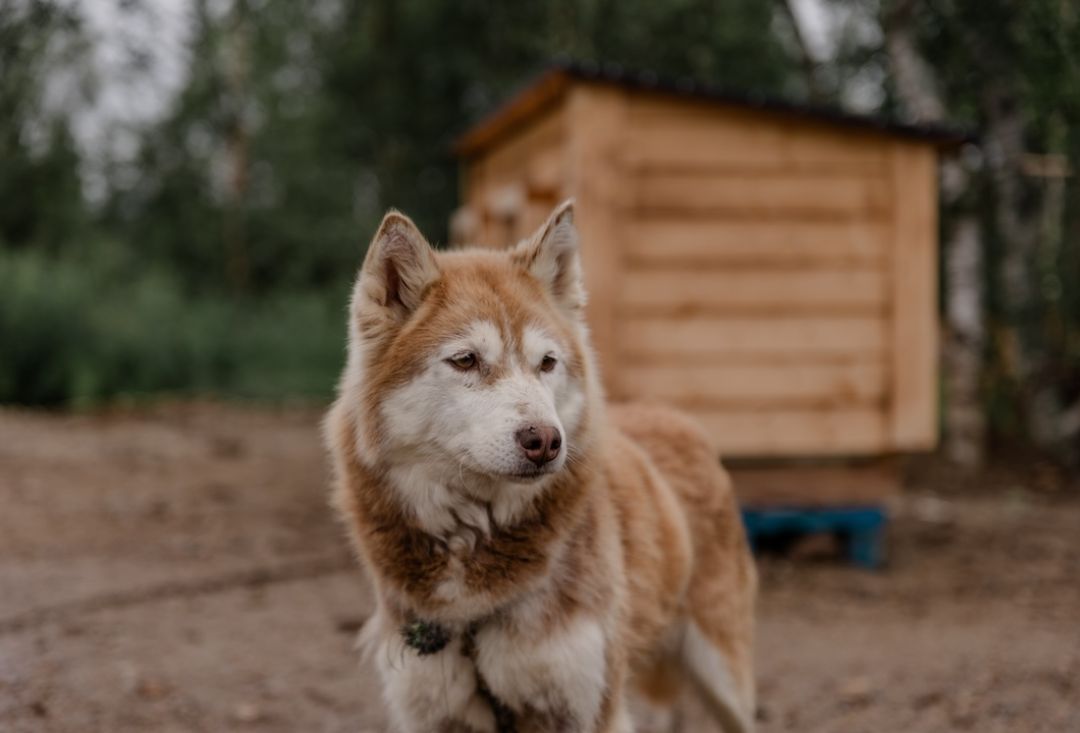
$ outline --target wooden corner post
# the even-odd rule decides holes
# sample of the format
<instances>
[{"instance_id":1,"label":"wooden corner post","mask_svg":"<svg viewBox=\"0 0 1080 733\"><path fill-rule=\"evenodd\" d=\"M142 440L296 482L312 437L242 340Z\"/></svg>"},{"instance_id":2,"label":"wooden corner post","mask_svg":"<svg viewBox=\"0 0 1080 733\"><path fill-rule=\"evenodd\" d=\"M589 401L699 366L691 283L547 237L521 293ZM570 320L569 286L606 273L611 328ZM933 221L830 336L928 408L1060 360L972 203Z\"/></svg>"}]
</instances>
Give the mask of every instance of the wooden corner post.
<instances>
[{"instance_id":1,"label":"wooden corner post","mask_svg":"<svg viewBox=\"0 0 1080 733\"><path fill-rule=\"evenodd\" d=\"M929 145L895 142L892 151L893 189L892 224L892 395L890 423L892 447L899 451L929 450L936 446L938 435L938 265L937 250L938 228L938 187L936 151Z\"/></svg>"},{"instance_id":2,"label":"wooden corner post","mask_svg":"<svg viewBox=\"0 0 1080 733\"><path fill-rule=\"evenodd\" d=\"M587 316L605 387L609 394L619 396L615 321L623 260L621 227L627 212L627 202L630 191L623 163L624 151L623 144L627 120L627 92L621 89L591 84L578 84L571 89L568 100L567 117L569 173L565 193L576 197L576 210L588 296Z\"/></svg>"}]
</instances>

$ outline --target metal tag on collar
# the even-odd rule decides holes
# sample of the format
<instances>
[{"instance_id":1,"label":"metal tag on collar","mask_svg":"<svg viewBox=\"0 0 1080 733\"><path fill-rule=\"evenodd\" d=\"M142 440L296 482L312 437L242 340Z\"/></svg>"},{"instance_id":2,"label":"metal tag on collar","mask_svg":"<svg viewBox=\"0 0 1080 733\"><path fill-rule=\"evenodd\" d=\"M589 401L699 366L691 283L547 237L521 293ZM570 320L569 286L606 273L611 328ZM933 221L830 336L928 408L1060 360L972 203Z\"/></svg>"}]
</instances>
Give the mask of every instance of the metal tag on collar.
<instances>
[{"instance_id":1,"label":"metal tag on collar","mask_svg":"<svg viewBox=\"0 0 1080 733\"><path fill-rule=\"evenodd\" d=\"M437 653L447 646L451 638L449 631L437 623L417 619L406 624L400 629L406 645L416 650L420 656L424 656Z\"/></svg>"}]
</instances>

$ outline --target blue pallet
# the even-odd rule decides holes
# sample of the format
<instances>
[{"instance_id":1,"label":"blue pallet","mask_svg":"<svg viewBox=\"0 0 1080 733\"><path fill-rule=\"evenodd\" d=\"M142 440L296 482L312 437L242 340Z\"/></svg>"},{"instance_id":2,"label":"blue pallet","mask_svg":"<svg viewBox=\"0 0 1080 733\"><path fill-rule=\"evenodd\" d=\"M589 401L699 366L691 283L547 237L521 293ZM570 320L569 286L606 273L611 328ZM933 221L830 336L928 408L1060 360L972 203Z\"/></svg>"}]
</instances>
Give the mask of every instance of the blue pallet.
<instances>
[{"instance_id":1,"label":"blue pallet","mask_svg":"<svg viewBox=\"0 0 1080 733\"><path fill-rule=\"evenodd\" d=\"M885 558L884 532L888 517L882 507L854 507L850 508L775 508L762 509L746 508L741 512L751 546L756 548L762 538L770 537L819 533L835 533L844 541L849 560L857 566L870 569L880 568Z\"/></svg>"}]
</instances>

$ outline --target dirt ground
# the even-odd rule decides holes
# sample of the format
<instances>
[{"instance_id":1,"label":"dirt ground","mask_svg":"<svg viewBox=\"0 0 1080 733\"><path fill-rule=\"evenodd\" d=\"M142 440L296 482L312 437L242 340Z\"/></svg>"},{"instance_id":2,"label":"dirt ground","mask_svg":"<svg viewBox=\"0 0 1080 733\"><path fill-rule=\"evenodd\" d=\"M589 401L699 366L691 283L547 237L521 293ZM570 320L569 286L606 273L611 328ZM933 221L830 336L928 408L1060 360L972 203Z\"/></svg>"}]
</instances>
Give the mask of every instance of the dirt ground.
<instances>
[{"instance_id":1,"label":"dirt ground","mask_svg":"<svg viewBox=\"0 0 1080 733\"><path fill-rule=\"evenodd\" d=\"M370 594L326 505L326 470L317 430L318 412L308 409L257 410L201 404L79 416L0 411L0 731L351 731L381 731L385 723L371 672L359 664L351 645L370 607ZM876 574L850 569L834 560L763 558L758 643L760 732L890 731L1080 731L1080 503L1031 492L1022 483L980 494L956 494L919 482L894 506L889 568Z\"/></svg>"}]
</instances>

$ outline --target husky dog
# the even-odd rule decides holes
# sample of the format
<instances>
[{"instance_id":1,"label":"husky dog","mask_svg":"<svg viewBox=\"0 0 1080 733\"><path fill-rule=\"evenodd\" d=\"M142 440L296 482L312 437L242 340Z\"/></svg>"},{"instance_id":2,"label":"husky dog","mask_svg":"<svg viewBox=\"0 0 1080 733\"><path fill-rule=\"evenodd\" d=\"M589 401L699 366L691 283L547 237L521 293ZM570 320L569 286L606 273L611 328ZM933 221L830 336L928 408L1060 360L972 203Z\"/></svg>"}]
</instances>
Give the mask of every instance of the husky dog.
<instances>
[{"instance_id":1,"label":"husky dog","mask_svg":"<svg viewBox=\"0 0 1080 733\"><path fill-rule=\"evenodd\" d=\"M728 478L707 436L687 416L661 407L605 405L585 326L585 298L572 202L565 202L532 237L508 251L474 250L435 252L408 218L391 210L380 223L357 280L348 317L348 360L325 429L336 473L335 501L376 590L377 610L361 635L379 670L394 730L409 733L598 732L669 731L689 694L726 731L749 731L753 725L752 632L756 577Z\"/></svg>"}]
</instances>

